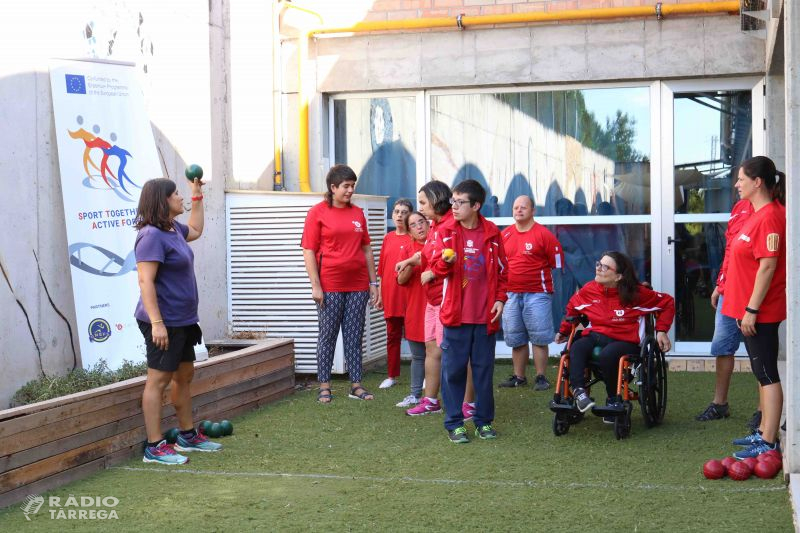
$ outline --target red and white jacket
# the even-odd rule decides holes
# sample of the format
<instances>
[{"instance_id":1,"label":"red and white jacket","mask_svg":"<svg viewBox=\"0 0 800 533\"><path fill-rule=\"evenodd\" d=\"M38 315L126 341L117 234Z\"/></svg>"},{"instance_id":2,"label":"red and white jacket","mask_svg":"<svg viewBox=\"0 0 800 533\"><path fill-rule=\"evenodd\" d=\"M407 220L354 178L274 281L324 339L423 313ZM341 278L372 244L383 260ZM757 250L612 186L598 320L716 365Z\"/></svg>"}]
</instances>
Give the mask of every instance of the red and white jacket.
<instances>
[{"instance_id":1,"label":"red and white jacket","mask_svg":"<svg viewBox=\"0 0 800 533\"><path fill-rule=\"evenodd\" d=\"M461 326L463 268L462 268L464 241L461 224L452 217L437 226L436 238L433 242L434 252L430 261L430 268L436 277L444 279L440 319L443 325L450 327L457 327ZM491 335L499 331L500 325L499 317L495 322L491 322L491 310L496 301L505 302L507 298L507 261L499 228L479 214L478 223L483 225L484 237L484 247L482 252L486 260L488 289L485 314L486 318L487 334ZM441 257L441 252L448 247L457 251L457 260L452 263L445 262Z\"/></svg>"},{"instance_id":2,"label":"red and white jacket","mask_svg":"<svg viewBox=\"0 0 800 533\"><path fill-rule=\"evenodd\" d=\"M566 316L558 331L563 335L569 335L572 325L565 319L571 317L586 316L590 322L585 330L596 332L616 340L641 344L645 336L645 319L647 315L658 312L655 331L669 331L675 315L674 297L661 293L640 285L637 297L632 305L623 305L620 301L617 288L607 288L594 281L590 281L571 297L566 308Z\"/></svg>"}]
</instances>

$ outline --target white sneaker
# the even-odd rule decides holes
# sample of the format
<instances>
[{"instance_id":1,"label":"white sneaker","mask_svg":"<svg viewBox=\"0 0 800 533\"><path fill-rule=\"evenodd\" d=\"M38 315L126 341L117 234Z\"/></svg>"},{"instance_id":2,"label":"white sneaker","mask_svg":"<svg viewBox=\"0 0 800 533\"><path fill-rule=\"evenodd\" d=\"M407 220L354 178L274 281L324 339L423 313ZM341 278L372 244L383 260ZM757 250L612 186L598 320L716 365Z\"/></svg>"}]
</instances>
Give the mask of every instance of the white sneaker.
<instances>
[{"instance_id":1,"label":"white sneaker","mask_svg":"<svg viewBox=\"0 0 800 533\"><path fill-rule=\"evenodd\" d=\"M397 381L393 378L387 378L383 380L383 381L379 386L380 389L386 389L391 387L395 385Z\"/></svg>"},{"instance_id":2,"label":"white sneaker","mask_svg":"<svg viewBox=\"0 0 800 533\"><path fill-rule=\"evenodd\" d=\"M418 404L420 400L416 397L412 395L408 395L400 402L395 405L398 407L408 407L413 406Z\"/></svg>"}]
</instances>

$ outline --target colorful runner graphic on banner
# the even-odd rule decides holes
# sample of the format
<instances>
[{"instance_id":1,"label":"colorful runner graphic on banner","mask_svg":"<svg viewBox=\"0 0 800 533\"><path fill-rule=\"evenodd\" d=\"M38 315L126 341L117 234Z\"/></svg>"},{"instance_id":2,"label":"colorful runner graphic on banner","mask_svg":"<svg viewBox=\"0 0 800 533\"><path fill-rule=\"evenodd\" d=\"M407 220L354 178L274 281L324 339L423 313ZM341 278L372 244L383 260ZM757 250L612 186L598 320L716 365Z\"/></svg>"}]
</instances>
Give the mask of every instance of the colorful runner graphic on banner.
<instances>
[{"instance_id":1,"label":"colorful runner graphic on banner","mask_svg":"<svg viewBox=\"0 0 800 533\"><path fill-rule=\"evenodd\" d=\"M88 367L103 359L114 369L125 359L139 361L144 360L144 344L133 315L139 292L133 246L136 234L133 225L141 187L146 180L163 175L134 66L84 61L61 61L51 66L50 74L63 199L75 305L83 366Z\"/></svg>"}]
</instances>

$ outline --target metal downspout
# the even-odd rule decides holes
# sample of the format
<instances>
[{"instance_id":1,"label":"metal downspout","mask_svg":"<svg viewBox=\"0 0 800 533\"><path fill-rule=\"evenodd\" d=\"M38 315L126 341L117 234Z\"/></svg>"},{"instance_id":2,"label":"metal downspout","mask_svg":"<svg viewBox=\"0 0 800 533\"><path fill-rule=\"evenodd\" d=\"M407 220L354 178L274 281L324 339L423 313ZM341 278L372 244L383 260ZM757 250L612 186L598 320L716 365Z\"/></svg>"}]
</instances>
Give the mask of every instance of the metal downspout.
<instances>
[{"instance_id":1,"label":"metal downspout","mask_svg":"<svg viewBox=\"0 0 800 533\"><path fill-rule=\"evenodd\" d=\"M658 19L670 15L699 15L719 13L738 14L740 6L738 0L731 1L691 3L633 7L570 10L548 13L520 13L500 15L465 16L382 21L360 22L347 27L321 27L307 30L300 36L298 46L299 92L298 128L299 182L301 192L311 192L309 169L309 160L308 89L303 82L305 68L308 51L308 39L313 35L321 34L352 33L379 31L430 29L441 28L460 28L474 26L563 21L583 21L654 16Z\"/></svg>"}]
</instances>

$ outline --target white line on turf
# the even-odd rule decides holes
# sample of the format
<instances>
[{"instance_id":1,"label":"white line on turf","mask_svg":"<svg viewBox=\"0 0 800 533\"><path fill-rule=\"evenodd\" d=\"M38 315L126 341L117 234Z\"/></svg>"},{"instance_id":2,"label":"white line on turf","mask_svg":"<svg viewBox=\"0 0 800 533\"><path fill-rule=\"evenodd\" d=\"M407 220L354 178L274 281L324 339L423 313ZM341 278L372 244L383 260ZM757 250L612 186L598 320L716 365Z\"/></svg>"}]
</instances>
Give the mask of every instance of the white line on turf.
<instances>
[{"instance_id":1,"label":"white line on turf","mask_svg":"<svg viewBox=\"0 0 800 533\"><path fill-rule=\"evenodd\" d=\"M691 486L681 485L663 485L644 483L631 483L615 484L607 482L565 483L530 481L476 480L446 479L431 479L404 477L353 476L329 474L267 472L236 472L188 469L127 467L112 467L109 469L138 472L171 473L256 478L260 477L366 481L386 483L397 482L450 485L486 485L500 487L522 487L550 489L619 489L661 491L692 491L723 493L750 493L784 491L788 489L784 486L770 487L736 487L695 485Z\"/></svg>"}]
</instances>

